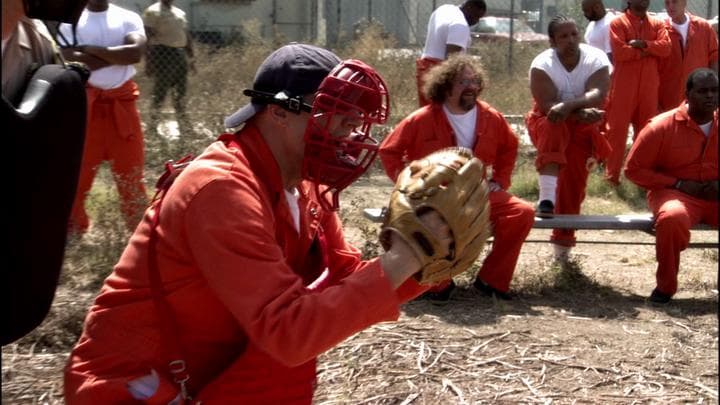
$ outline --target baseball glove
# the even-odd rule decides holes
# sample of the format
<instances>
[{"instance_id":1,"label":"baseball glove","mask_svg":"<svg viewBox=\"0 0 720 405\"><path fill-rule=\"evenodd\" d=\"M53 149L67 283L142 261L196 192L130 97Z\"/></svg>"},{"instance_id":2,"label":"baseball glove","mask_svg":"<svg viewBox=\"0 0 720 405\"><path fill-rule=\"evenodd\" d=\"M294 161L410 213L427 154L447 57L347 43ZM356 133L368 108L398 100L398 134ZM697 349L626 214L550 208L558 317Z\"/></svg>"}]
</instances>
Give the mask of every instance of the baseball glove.
<instances>
[{"instance_id":1,"label":"baseball glove","mask_svg":"<svg viewBox=\"0 0 720 405\"><path fill-rule=\"evenodd\" d=\"M480 254L491 232L488 184L484 166L467 148L454 147L440 150L409 164L400 174L391 197L380 235L380 241L385 251L391 248L391 233L395 232L411 246L421 264L421 270L414 276L420 284L431 284L452 278L468 269ZM420 220L420 216L430 210L435 210L446 222L450 229L453 240L448 250Z\"/></svg>"}]
</instances>

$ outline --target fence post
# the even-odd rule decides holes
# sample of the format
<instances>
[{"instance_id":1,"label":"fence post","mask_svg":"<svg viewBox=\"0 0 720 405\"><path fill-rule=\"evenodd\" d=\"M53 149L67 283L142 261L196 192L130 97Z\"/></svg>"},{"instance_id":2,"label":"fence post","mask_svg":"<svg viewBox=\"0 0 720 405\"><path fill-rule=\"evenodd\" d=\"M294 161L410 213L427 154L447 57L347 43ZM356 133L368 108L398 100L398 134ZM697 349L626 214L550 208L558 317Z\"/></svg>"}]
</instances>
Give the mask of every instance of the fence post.
<instances>
[{"instance_id":1,"label":"fence post","mask_svg":"<svg viewBox=\"0 0 720 405\"><path fill-rule=\"evenodd\" d=\"M342 13L342 9L341 4L342 0L337 0L337 13L336 34L336 39L335 41L337 46L340 42L340 37L342 29L341 27L342 17L341 19Z\"/></svg>"},{"instance_id":2,"label":"fence post","mask_svg":"<svg viewBox=\"0 0 720 405\"><path fill-rule=\"evenodd\" d=\"M707 19L711 19L713 17L712 14L712 0L707 0L707 8L706 17Z\"/></svg>"},{"instance_id":3,"label":"fence post","mask_svg":"<svg viewBox=\"0 0 720 405\"><path fill-rule=\"evenodd\" d=\"M511 74L512 72L512 56L513 52L514 32L514 0L510 0L510 21L509 19L510 25L509 39L508 52L508 73Z\"/></svg>"}]
</instances>

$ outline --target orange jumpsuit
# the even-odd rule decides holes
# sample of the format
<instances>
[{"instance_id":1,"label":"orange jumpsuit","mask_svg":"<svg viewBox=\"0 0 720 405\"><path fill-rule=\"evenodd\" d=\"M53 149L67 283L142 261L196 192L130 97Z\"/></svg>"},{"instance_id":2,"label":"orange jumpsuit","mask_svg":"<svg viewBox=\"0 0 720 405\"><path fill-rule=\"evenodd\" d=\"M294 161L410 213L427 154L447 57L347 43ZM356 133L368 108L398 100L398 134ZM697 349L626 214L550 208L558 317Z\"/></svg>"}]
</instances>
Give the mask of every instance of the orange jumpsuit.
<instances>
[{"instance_id":1,"label":"orange jumpsuit","mask_svg":"<svg viewBox=\"0 0 720 405\"><path fill-rule=\"evenodd\" d=\"M535 164L538 170L551 162L560 165L556 195L555 214L579 214L584 197L587 184L588 172L586 164L588 158L592 156L598 161L603 161L610 153L610 147L605 137L601 134L600 123L590 124L582 124L570 119L556 123L551 122L543 115L536 104L527 115L525 120L530 138L537 149ZM574 229L554 229L551 238L553 242L565 246L575 246Z\"/></svg>"},{"instance_id":2,"label":"orange jumpsuit","mask_svg":"<svg viewBox=\"0 0 720 405\"><path fill-rule=\"evenodd\" d=\"M718 61L718 41L717 36L708 22L704 19L690 14L687 36L687 41L684 46L681 34L675 30L669 20L665 22L671 41L671 52L669 57L660 59L659 64L660 81L659 94L659 105L661 111L667 111L676 107L685 99L685 84L690 73L694 70L701 67L709 67L713 61Z\"/></svg>"},{"instance_id":3,"label":"orange jumpsuit","mask_svg":"<svg viewBox=\"0 0 720 405\"><path fill-rule=\"evenodd\" d=\"M658 58L669 56L670 50L670 40L663 22L652 17L638 18L628 10L611 21L610 27L610 39L614 65L609 96L607 116L607 135L612 151L606 162L606 176L610 182L618 184L626 148L628 127L631 122L636 136L648 120L658 113L658 88L660 84L658 70ZM646 42L647 48L641 50L629 46L628 41L638 38Z\"/></svg>"},{"instance_id":4,"label":"orange jumpsuit","mask_svg":"<svg viewBox=\"0 0 720 405\"><path fill-rule=\"evenodd\" d=\"M501 114L485 102L477 101L476 139L473 153L485 164L492 167L492 180L500 185L503 190L490 192L491 213L490 217L493 227L494 241L490 252L484 261L477 277L497 290L504 292L508 291L522 245L534 222L534 209L530 204L504 190L511 185L511 177L517 155L518 140ZM409 162L423 157L436 150L457 145L454 132L440 104L433 103L416 111L400 122L397 126L383 141L379 154L386 172L394 182L401 171ZM447 286L449 282L433 288L437 291Z\"/></svg>"},{"instance_id":5,"label":"orange jumpsuit","mask_svg":"<svg viewBox=\"0 0 720 405\"><path fill-rule=\"evenodd\" d=\"M690 238L690 228L701 221L718 228L718 201L711 201L695 198L672 187L678 179L701 181L718 180L719 176L718 155L718 114L716 110L709 137L705 136L701 129L688 116L686 104L662 114L654 118L639 135L629 153L625 170L626 177L647 190L648 205L655 217L657 270L656 275L658 291L672 296L677 290L677 275L679 270L680 252L688 246Z\"/></svg>"},{"instance_id":6,"label":"orange jumpsuit","mask_svg":"<svg viewBox=\"0 0 720 405\"><path fill-rule=\"evenodd\" d=\"M438 59L432 58L418 58L416 61L416 81L418 97L418 101L420 108L431 103L431 101L426 98L423 91L424 81L424 75L433 67L439 64L444 61Z\"/></svg>"},{"instance_id":7,"label":"orange jumpsuit","mask_svg":"<svg viewBox=\"0 0 720 405\"><path fill-rule=\"evenodd\" d=\"M137 84L131 79L118 88L106 90L87 85L88 120L82 161L76 195L71 215L70 224L71 231L85 233L89 226L89 219L85 209L85 201L99 167L103 161L110 161L111 169L115 179L121 202L121 208L127 227L132 230L136 225L148 201L143 181L144 155L144 143L139 114L135 103L140 93Z\"/></svg>"},{"instance_id":8,"label":"orange jumpsuit","mask_svg":"<svg viewBox=\"0 0 720 405\"><path fill-rule=\"evenodd\" d=\"M177 338L188 366L191 393L204 404L311 403L315 382L315 357L355 333L377 322L398 319L399 305L425 291L412 279L395 291L384 274L379 260L361 261L359 251L345 243L338 215L322 210L311 183L303 182L299 187L300 233L296 229L283 189L280 171L268 146L252 123L248 123L230 142L215 142L182 172L164 198L158 227L157 252L158 271L179 332ZM167 371L168 345L167 334L163 334L148 283L148 243L155 206L149 209L87 315L82 336L70 356L65 371L65 393L67 404L134 403L126 383L155 370L161 375L160 390L148 403L166 403L178 393Z\"/></svg>"}]
</instances>

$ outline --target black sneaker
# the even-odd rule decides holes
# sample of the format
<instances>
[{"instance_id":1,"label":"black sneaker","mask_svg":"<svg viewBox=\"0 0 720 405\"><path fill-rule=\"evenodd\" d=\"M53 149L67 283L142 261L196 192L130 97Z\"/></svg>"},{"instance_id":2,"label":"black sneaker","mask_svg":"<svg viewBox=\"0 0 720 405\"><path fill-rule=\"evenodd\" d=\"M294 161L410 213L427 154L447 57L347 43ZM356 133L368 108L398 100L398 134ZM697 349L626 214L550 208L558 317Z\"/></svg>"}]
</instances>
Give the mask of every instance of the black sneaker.
<instances>
[{"instance_id":1,"label":"black sneaker","mask_svg":"<svg viewBox=\"0 0 720 405\"><path fill-rule=\"evenodd\" d=\"M478 277L473 284L473 285L482 295L487 296L494 296L499 299L507 301L513 300L512 299L511 295L505 292L502 292L494 288L480 279Z\"/></svg>"},{"instance_id":2,"label":"black sneaker","mask_svg":"<svg viewBox=\"0 0 720 405\"><path fill-rule=\"evenodd\" d=\"M656 289L654 289L651 294L649 298L650 301L654 303L661 304L666 304L670 302L672 296L667 294L663 293Z\"/></svg>"},{"instance_id":3,"label":"black sneaker","mask_svg":"<svg viewBox=\"0 0 720 405\"><path fill-rule=\"evenodd\" d=\"M427 300L433 303L446 303L449 301L451 294L454 290L456 286L455 282L451 280L450 284L444 289L440 291L429 291L423 294L420 298Z\"/></svg>"},{"instance_id":4,"label":"black sneaker","mask_svg":"<svg viewBox=\"0 0 720 405\"><path fill-rule=\"evenodd\" d=\"M552 201L548 200L541 200L538 204L536 208L536 216L542 218L552 218L554 214L554 205Z\"/></svg>"}]
</instances>

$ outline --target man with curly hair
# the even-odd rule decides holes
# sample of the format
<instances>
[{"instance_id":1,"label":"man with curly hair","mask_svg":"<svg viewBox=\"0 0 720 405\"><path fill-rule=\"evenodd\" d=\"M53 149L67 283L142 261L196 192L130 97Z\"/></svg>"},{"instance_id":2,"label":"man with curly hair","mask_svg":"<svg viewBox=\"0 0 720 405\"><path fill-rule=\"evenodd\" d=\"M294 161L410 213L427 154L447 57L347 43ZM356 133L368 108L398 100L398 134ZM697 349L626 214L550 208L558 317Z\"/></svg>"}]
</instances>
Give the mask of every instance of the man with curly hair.
<instances>
[{"instance_id":1,"label":"man with curly hair","mask_svg":"<svg viewBox=\"0 0 720 405\"><path fill-rule=\"evenodd\" d=\"M394 182L400 172L409 162L423 157L436 150L452 146L462 146L473 150L475 156L492 170L488 175L490 192L489 196L494 239L491 250L485 259L473 285L483 294L506 300L512 299L508 291L522 245L534 222L534 211L530 204L508 192L518 149L518 138L512 131L502 114L487 103L478 99L486 82L484 71L480 63L470 56L458 54L453 56L428 72L424 89L425 95L432 103L417 110L401 121L382 143L379 154L387 174ZM439 301L447 301L456 284L451 280L435 286L429 293L429 298Z\"/></svg>"}]
</instances>

